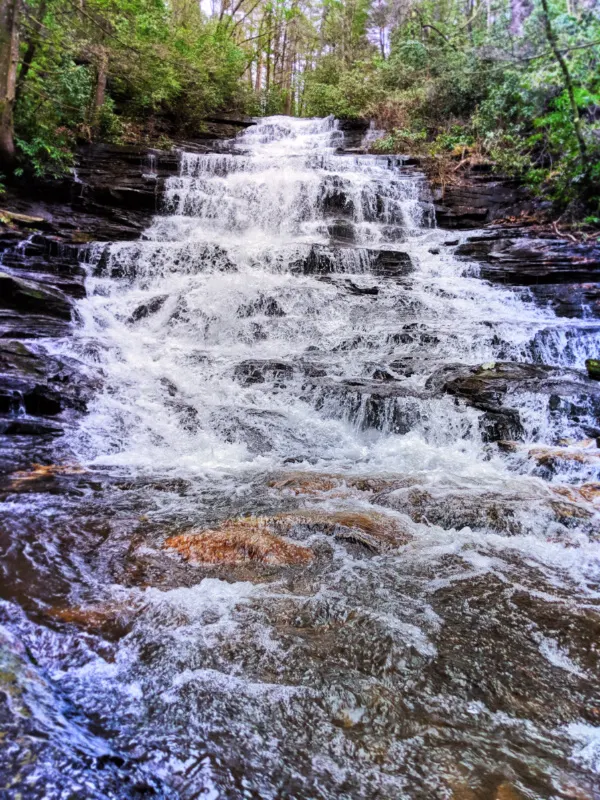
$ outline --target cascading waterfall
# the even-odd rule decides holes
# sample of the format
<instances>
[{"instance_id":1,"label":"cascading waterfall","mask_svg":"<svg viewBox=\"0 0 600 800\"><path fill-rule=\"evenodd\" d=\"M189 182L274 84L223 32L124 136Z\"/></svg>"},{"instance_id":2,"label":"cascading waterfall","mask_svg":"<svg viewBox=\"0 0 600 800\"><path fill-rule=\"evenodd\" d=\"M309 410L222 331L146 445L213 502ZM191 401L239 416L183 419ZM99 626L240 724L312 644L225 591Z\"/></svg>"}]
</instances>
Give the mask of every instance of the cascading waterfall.
<instances>
[{"instance_id":1,"label":"cascading waterfall","mask_svg":"<svg viewBox=\"0 0 600 800\"><path fill-rule=\"evenodd\" d=\"M37 754L30 781L47 796L129 797L234 798L500 798L595 797L599 789L600 723L585 700L600 687L592 641L598 632L599 568L598 513L573 495L597 476L596 463L585 455L559 464L549 476L520 453L496 447L481 422L488 412L436 389L436 377L447 366L524 362L578 369L599 350L600 337L592 321L560 319L521 293L479 280L476 269L456 259L435 226L425 178L398 158L336 154L344 136L334 120L263 119L219 154L182 153L180 176L168 180L165 208L139 241L95 247L89 260L88 297L79 303L80 324L72 341L55 345L81 361L99 389L67 446L84 469L81 488L60 499L30 495L28 508L15 501L13 523L25 540L35 527L38 544L26 552L40 585L52 575L49 600L33 587L28 618L11 601L2 611L7 630L17 631L40 669L32 703L47 710L41 725L50 744ZM164 548L166 537L192 530L218 530L228 518L253 524L310 550L311 562L301 566L195 564ZM560 396L514 391L510 405L520 411L523 447L574 447L596 423L593 402L564 415ZM54 692L61 704L52 723L47 698Z\"/></svg>"},{"instance_id":2,"label":"cascading waterfall","mask_svg":"<svg viewBox=\"0 0 600 800\"><path fill-rule=\"evenodd\" d=\"M183 155L180 177L168 180L166 216L158 217L140 242L119 244L98 252L89 282L90 299L81 304L83 344L99 348L105 386L83 427L80 455L97 463L204 470L247 467L276 468L289 458L346 469L358 460L367 468L402 470L413 467L402 458L403 441L391 442L385 419L394 416L392 406L408 406L406 427L428 444L453 446L473 424L451 399L427 401L417 395L428 377L439 364L539 358L545 363L583 366L583 359L593 353L597 336L580 337L576 348L564 348L565 325L511 293L464 276L465 268L450 256L429 254L440 233L424 226L432 216L422 175L388 167L388 158L335 156L341 137L332 120L313 121L272 118L240 137L236 154ZM411 375L404 381L417 397L386 400L379 438L365 429L355 393L345 387L345 379L367 379L401 359L411 361ZM379 275L376 260L381 251L409 253L411 270L405 274ZM269 360L287 363L285 379L269 377ZM247 362L255 362L260 381L239 381Z\"/></svg>"}]
</instances>

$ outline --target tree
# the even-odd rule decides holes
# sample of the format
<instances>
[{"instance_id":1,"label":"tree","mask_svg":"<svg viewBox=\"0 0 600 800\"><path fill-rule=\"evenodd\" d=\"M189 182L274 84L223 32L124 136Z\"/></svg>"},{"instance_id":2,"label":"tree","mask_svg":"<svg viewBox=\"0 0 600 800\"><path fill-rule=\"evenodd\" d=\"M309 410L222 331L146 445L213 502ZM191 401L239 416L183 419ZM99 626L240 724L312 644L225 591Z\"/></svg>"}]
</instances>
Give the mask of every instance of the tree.
<instances>
[{"instance_id":1,"label":"tree","mask_svg":"<svg viewBox=\"0 0 600 800\"><path fill-rule=\"evenodd\" d=\"M567 92L572 116L572 122L579 149L583 169L587 175L587 147L583 134L581 120L578 107L576 100L573 82L567 61L560 49L557 36L553 26L548 4L548 0L541 0L541 5L546 36L563 76L565 88Z\"/></svg>"},{"instance_id":2,"label":"tree","mask_svg":"<svg viewBox=\"0 0 600 800\"><path fill-rule=\"evenodd\" d=\"M14 124L13 120L18 66L19 60L19 32L20 0L0 0L0 168L6 171L13 167L15 159Z\"/></svg>"}]
</instances>

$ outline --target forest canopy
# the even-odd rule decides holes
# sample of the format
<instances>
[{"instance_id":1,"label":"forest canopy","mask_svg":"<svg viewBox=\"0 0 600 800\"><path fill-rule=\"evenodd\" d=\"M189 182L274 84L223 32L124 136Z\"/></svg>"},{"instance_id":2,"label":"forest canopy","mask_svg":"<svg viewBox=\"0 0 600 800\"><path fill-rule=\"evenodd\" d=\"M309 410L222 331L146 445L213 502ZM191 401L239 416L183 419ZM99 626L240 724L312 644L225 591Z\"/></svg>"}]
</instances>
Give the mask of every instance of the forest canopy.
<instances>
[{"instance_id":1,"label":"forest canopy","mask_svg":"<svg viewBox=\"0 0 600 800\"><path fill-rule=\"evenodd\" d=\"M2 0L0 19L0 153L2 174L59 174L71 167L77 143L95 141L168 143L171 137L195 135L209 115L224 111L257 116L279 113L373 119L384 134L373 146L381 152L420 152L434 156L472 152L492 160L503 173L517 176L559 206L600 222L600 7L596 0L201 0Z\"/></svg>"}]
</instances>

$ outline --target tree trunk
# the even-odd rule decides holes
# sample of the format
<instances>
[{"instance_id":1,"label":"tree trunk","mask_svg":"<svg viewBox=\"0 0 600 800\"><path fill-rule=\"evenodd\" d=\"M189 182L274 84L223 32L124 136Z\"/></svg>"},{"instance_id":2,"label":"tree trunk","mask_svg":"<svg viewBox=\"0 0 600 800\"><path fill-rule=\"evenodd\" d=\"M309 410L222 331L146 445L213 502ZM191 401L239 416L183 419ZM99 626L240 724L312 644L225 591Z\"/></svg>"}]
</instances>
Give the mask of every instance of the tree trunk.
<instances>
[{"instance_id":1,"label":"tree trunk","mask_svg":"<svg viewBox=\"0 0 600 800\"><path fill-rule=\"evenodd\" d=\"M272 25L272 12L269 7L266 25L267 27L268 35L265 52L266 64L266 91L268 92L270 88L271 74L271 56L273 28Z\"/></svg>"},{"instance_id":2,"label":"tree trunk","mask_svg":"<svg viewBox=\"0 0 600 800\"><path fill-rule=\"evenodd\" d=\"M46 13L47 4L46 0L42 0L39 7L35 22L38 26L38 32L32 35L28 42L26 51L23 57L16 84L15 99L15 105L17 105L22 94L26 79L36 54L40 42L41 36L40 28Z\"/></svg>"},{"instance_id":3,"label":"tree trunk","mask_svg":"<svg viewBox=\"0 0 600 800\"><path fill-rule=\"evenodd\" d=\"M13 114L14 109L19 53L19 30L20 0L0 0L0 169L7 171L13 167L15 159L14 129Z\"/></svg>"},{"instance_id":4,"label":"tree trunk","mask_svg":"<svg viewBox=\"0 0 600 800\"><path fill-rule=\"evenodd\" d=\"M511 16L510 29L511 34L517 37L522 36L524 23L530 15L532 10L530 0L511 0L510 5Z\"/></svg>"},{"instance_id":5,"label":"tree trunk","mask_svg":"<svg viewBox=\"0 0 600 800\"><path fill-rule=\"evenodd\" d=\"M100 46L97 51L96 66L97 73L93 112L93 126L97 129L100 119L100 113L105 101L108 72L108 54L104 47Z\"/></svg>"},{"instance_id":6,"label":"tree trunk","mask_svg":"<svg viewBox=\"0 0 600 800\"><path fill-rule=\"evenodd\" d=\"M541 0L543 15L543 20L547 39L563 75L564 84L569 98L572 116L572 122L579 149L584 174L589 174L590 166L587 162L587 147L583 134L580 115L575 96L573 83L567 62L559 47L558 39L553 27L548 4L548 0Z\"/></svg>"},{"instance_id":7,"label":"tree trunk","mask_svg":"<svg viewBox=\"0 0 600 800\"><path fill-rule=\"evenodd\" d=\"M256 76L255 81L255 85L254 89L257 94L261 91L262 85L262 71L263 53L262 48L259 44L259 49L257 61Z\"/></svg>"}]
</instances>

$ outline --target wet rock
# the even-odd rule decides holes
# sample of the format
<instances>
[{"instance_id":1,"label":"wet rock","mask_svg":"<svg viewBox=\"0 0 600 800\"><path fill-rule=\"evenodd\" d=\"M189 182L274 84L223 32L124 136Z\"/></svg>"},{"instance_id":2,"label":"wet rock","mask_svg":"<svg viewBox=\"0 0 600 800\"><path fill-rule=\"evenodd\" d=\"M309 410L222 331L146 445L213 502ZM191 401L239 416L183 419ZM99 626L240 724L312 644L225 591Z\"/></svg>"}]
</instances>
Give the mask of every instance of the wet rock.
<instances>
[{"instance_id":1,"label":"wet rock","mask_svg":"<svg viewBox=\"0 0 600 800\"><path fill-rule=\"evenodd\" d=\"M584 503L596 507L600 506L600 483L593 482L583 484L579 486L552 486L552 491L562 497L566 497L571 503Z\"/></svg>"},{"instance_id":2,"label":"wet rock","mask_svg":"<svg viewBox=\"0 0 600 800\"><path fill-rule=\"evenodd\" d=\"M439 227L449 229L466 229L479 227L496 219L517 214L521 211L531 208L532 204L527 192L514 180L495 176L489 172L479 170L474 167L462 174L460 183L445 186L444 190L437 190L434 194L436 219Z\"/></svg>"},{"instance_id":3,"label":"wet rock","mask_svg":"<svg viewBox=\"0 0 600 800\"><path fill-rule=\"evenodd\" d=\"M529 287L529 291L538 304L552 309L557 316L571 318L586 318L591 317L600 318L600 285L593 283L565 283L563 284L537 284Z\"/></svg>"},{"instance_id":4,"label":"wet rock","mask_svg":"<svg viewBox=\"0 0 600 800\"><path fill-rule=\"evenodd\" d=\"M537 284L582 284L600 281L600 248L576 244L562 240L500 237L489 235L471 239L458 247L454 254L463 258L474 259L481 263L480 276L487 280L521 286L529 286Z\"/></svg>"},{"instance_id":5,"label":"wet rock","mask_svg":"<svg viewBox=\"0 0 600 800\"><path fill-rule=\"evenodd\" d=\"M576 518L592 523L592 513L578 507L574 502L565 504L569 509L559 507L553 492L535 485L524 485L521 489L503 492L474 487L459 489L455 486L443 484L423 485L413 480L390 485L375 494L372 501L380 506L389 507L406 514L415 522L436 525L447 530L469 528L473 530L493 531L508 535L521 535L534 533L543 519L549 527L554 523L564 523Z\"/></svg>"},{"instance_id":6,"label":"wet rock","mask_svg":"<svg viewBox=\"0 0 600 800\"><path fill-rule=\"evenodd\" d=\"M344 497L364 492L373 494L413 485L416 479L400 475L393 478L373 477L368 476L360 477L349 475L343 475L307 472L288 472L272 478L267 485L274 490L296 496L317 496L326 494L336 497Z\"/></svg>"},{"instance_id":7,"label":"wet rock","mask_svg":"<svg viewBox=\"0 0 600 800\"><path fill-rule=\"evenodd\" d=\"M130 631L135 617L141 610L135 603L130 604L106 602L102 604L91 606L50 607L44 611L44 615L52 620L75 626L93 634L99 634L110 641L117 641Z\"/></svg>"},{"instance_id":8,"label":"wet rock","mask_svg":"<svg viewBox=\"0 0 600 800\"><path fill-rule=\"evenodd\" d=\"M89 470L78 465L60 464L41 464L33 463L31 469L14 472L10 479L10 489L16 491L21 491L24 487L29 487L55 479L57 477L81 475L88 474Z\"/></svg>"},{"instance_id":9,"label":"wet rock","mask_svg":"<svg viewBox=\"0 0 600 800\"><path fill-rule=\"evenodd\" d=\"M585 363L588 374L589 377L594 380L600 380L600 360L594 359L588 359Z\"/></svg>"},{"instance_id":10,"label":"wet rock","mask_svg":"<svg viewBox=\"0 0 600 800\"><path fill-rule=\"evenodd\" d=\"M428 379L426 387L434 391L444 391L459 398L468 404L484 412L481 422L482 433L488 442L500 439L517 439L524 435L518 410L505 405L511 396L517 393L529 393L546 396L550 411L565 415L577 421L586 408L596 414L600 413L600 386L576 370L556 368L535 364L504 362L495 362L476 367L449 364L441 368ZM564 399L571 398L572 403Z\"/></svg>"},{"instance_id":11,"label":"wet rock","mask_svg":"<svg viewBox=\"0 0 600 800\"><path fill-rule=\"evenodd\" d=\"M241 564L250 561L277 567L308 564L313 558L313 553L307 548L287 541L269 531L266 522L262 517L227 521L215 529L187 533L171 537L165 543L167 548L175 550L188 561L192 563L217 564Z\"/></svg>"},{"instance_id":12,"label":"wet rock","mask_svg":"<svg viewBox=\"0 0 600 800\"><path fill-rule=\"evenodd\" d=\"M515 439L520 438L524 435L524 431L518 410L514 409L503 409L499 412L489 411L485 411L480 420L479 425L483 441L488 442L495 442L507 439Z\"/></svg>"},{"instance_id":13,"label":"wet rock","mask_svg":"<svg viewBox=\"0 0 600 800\"><path fill-rule=\"evenodd\" d=\"M257 300L251 303L242 305L237 309L237 316L244 318L253 316L257 314L263 314L272 317L280 317L285 316L285 313L275 298L266 296L261 294Z\"/></svg>"},{"instance_id":14,"label":"wet rock","mask_svg":"<svg viewBox=\"0 0 600 800\"><path fill-rule=\"evenodd\" d=\"M33 416L54 416L60 413L63 409L63 404L61 394L54 389L46 385L38 384L23 393L22 400L26 413Z\"/></svg>"},{"instance_id":15,"label":"wet rock","mask_svg":"<svg viewBox=\"0 0 600 800\"><path fill-rule=\"evenodd\" d=\"M285 362L280 362L272 360L247 360L237 365L234 371L235 378L246 385L258 383L263 383L267 380L275 381L277 383L292 379L294 374L294 366Z\"/></svg>"},{"instance_id":16,"label":"wet rock","mask_svg":"<svg viewBox=\"0 0 600 800\"><path fill-rule=\"evenodd\" d=\"M129 318L129 323L135 323L149 316L158 312L164 305L169 295L160 295L151 299L149 302L142 304L136 308Z\"/></svg>"},{"instance_id":17,"label":"wet rock","mask_svg":"<svg viewBox=\"0 0 600 800\"><path fill-rule=\"evenodd\" d=\"M59 436L63 434L63 428L56 425L52 425L35 419L15 418L0 415L0 434L7 436Z\"/></svg>"},{"instance_id":18,"label":"wet rock","mask_svg":"<svg viewBox=\"0 0 600 800\"><path fill-rule=\"evenodd\" d=\"M81 381L77 373L77 365L67 359L61 360L49 356L44 349L39 348L36 352L17 341L0 341L0 410L6 413L10 411L42 416L55 416L65 408L72 408L83 412L91 388Z\"/></svg>"},{"instance_id":19,"label":"wet rock","mask_svg":"<svg viewBox=\"0 0 600 800\"><path fill-rule=\"evenodd\" d=\"M561 469L570 464L577 465L586 465L600 467L600 449L594 439L591 439L559 446L525 445L511 441L502 441L498 443L502 450L509 453L521 454L535 462L540 469L539 473L541 477L551 478Z\"/></svg>"},{"instance_id":20,"label":"wet rock","mask_svg":"<svg viewBox=\"0 0 600 800\"><path fill-rule=\"evenodd\" d=\"M0 272L0 307L7 309L12 309L22 313L36 313L67 320L71 319L71 305L64 293L32 281L22 279L4 272Z\"/></svg>"},{"instance_id":21,"label":"wet rock","mask_svg":"<svg viewBox=\"0 0 600 800\"><path fill-rule=\"evenodd\" d=\"M323 194L321 204L321 210L326 215L336 215L343 214L351 217L354 212L354 204L352 200L348 195L348 188L344 179L339 176L327 176L324 181L323 188Z\"/></svg>"},{"instance_id":22,"label":"wet rock","mask_svg":"<svg viewBox=\"0 0 600 800\"><path fill-rule=\"evenodd\" d=\"M343 476L314 473L298 472L296 473L287 473L272 479L268 482L268 486L278 491L282 491L289 492L295 495L317 495L325 493L343 486L344 482Z\"/></svg>"},{"instance_id":23,"label":"wet rock","mask_svg":"<svg viewBox=\"0 0 600 800\"><path fill-rule=\"evenodd\" d=\"M276 515L269 520L278 531L293 532L297 537L304 529L309 534L320 533L349 544L355 544L375 553L385 552L404 545L412 538L411 532L396 518L387 514L373 511L367 512L350 510L333 512L326 512L315 509L303 509L296 512L287 512Z\"/></svg>"},{"instance_id":24,"label":"wet rock","mask_svg":"<svg viewBox=\"0 0 600 800\"><path fill-rule=\"evenodd\" d=\"M336 219L328 224L327 227L328 235L335 241L346 243L351 243L355 241L356 237L356 232L353 224L347 220L341 219Z\"/></svg>"},{"instance_id":25,"label":"wet rock","mask_svg":"<svg viewBox=\"0 0 600 800\"><path fill-rule=\"evenodd\" d=\"M379 293L379 289L377 286L369 287L363 287L356 285L353 281L347 280L344 283L350 293L355 295L362 296L377 296Z\"/></svg>"},{"instance_id":26,"label":"wet rock","mask_svg":"<svg viewBox=\"0 0 600 800\"><path fill-rule=\"evenodd\" d=\"M318 410L327 411L328 407L345 418L363 429L373 428L399 434L408 433L420 419L420 404L416 401L431 396L426 392L422 392L412 387L403 386L399 381L358 379L335 380L327 378L307 380L303 387L306 397L312 401Z\"/></svg>"},{"instance_id":27,"label":"wet rock","mask_svg":"<svg viewBox=\"0 0 600 800\"><path fill-rule=\"evenodd\" d=\"M343 132L343 144L340 148L340 152L355 150L361 147L362 142L369 128L370 123L369 120L359 119L346 119L338 121L338 129Z\"/></svg>"},{"instance_id":28,"label":"wet rock","mask_svg":"<svg viewBox=\"0 0 600 800\"><path fill-rule=\"evenodd\" d=\"M415 270L409 255L407 253L391 250L380 250L374 252L371 270L374 275L387 278L404 277L408 275Z\"/></svg>"},{"instance_id":29,"label":"wet rock","mask_svg":"<svg viewBox=\"0 0 600 800\"><path fill-rule=\"evenodd\" d=\"M312 245L306 256L291 266L292 271L299 272L309 275L331 275L348 273L359 274L367 273L388 278L397 278L404 277L413 272L414 268L409 255L404 252L394 250L357 247L350 248L342 246L329 245Z\"/></svg>"}]
</instances>

